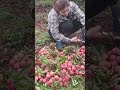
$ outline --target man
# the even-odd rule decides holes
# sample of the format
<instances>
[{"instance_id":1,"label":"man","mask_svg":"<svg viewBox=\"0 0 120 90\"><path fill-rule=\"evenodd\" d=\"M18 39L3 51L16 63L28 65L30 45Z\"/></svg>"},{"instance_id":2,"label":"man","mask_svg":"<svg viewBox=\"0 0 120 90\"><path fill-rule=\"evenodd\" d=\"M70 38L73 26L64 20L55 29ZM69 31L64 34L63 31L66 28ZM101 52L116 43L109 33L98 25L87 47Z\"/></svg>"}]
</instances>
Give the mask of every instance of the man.
<instances>
[{"instance_id":1,"label":"man","mask_svg":"<svg viewBox=\"0 0 120 90\"><path fill-rule=\"evenodd\" d=\"M69 36L80 29L84 30L82 31L84 32L85 26L85 16L84 14L80 9L74 2L70 2L67 0L56 0L54 3L54 5L50 12L49 11L48 18L48 32L52 38L56 41L57 48L62 48L64 47L64 43L79 42L80 42L80 39L76 38L78 37L69 38ZM84 38L84 33L83 34L83 43L85 39L84 40L85 36Z\"/></svg>"}]
</instances>

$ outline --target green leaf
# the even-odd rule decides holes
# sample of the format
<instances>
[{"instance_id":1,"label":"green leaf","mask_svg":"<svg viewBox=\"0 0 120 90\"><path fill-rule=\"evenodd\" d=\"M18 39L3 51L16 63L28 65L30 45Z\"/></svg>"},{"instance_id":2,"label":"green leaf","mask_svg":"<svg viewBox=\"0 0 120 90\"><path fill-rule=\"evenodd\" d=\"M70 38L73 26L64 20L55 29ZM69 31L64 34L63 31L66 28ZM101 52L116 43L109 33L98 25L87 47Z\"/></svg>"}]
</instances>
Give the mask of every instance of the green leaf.
<instances>
[{"instance_id":1,"label":"green leaf","mask_svg":"<svg viewBox=\"0 0 120 90\"><path fill-rule=\"evenodd\" d=\"M40 87L36 86L35 85L35 90L41 90Z\"/></svg>"},{"instance_id":2,"label":"green leaf","mask_svg":"<svg viewBox=\"0 0 120 90\"><path fill-rule=\"evenodd\" d=\"M64 63L65 62L67 58L64 56L65 57L60 57L59 59L59 63Z\"/></svg>"},{"instance_id":3,"label":"green leaf","mask_svg":"<svg viewBox=\"0 0 120 90\"><path fill-rule=\"evenodd\" d=\"M27 65L18 73L17 80L20 80L27 72L31 65Z\"/></svg>"},{"instance_id":4,"label":"green leaf","mask_svg":"<svg viewBox=\"0 0 120 90\"><path fill-rule=\"evenodd\" d=\"M48 62L46 56L42 56L41 58L42 62L44 65L48 64Z\"/></svg>"},{"instance_id":5,"label":"green leaf","mask_svg":"<svg viewBox=\"0 0 120 90\"><path fill-rule=\"evenodd\" d=\"M34 82L32 82L26 79L22 79L24 80L19 81L19 83L17 83L25 86L29 86L34 87Z\"/></svg>"},{"instance_id":6,"label":"green leaf","mask_svg":"<svg viewBox=\"0 0 120 90\"><path fill-rule=\"evenodd\" d=\"M101 57L100 53L94 45L93 47L94 53L97 58L100 59Z\"/></svg>"},{"instance_id":7,"label":"green leaf","mask_svg":"<svg viewBox=\"0 0 120 90\"><path fill-rule=\"evenodd\" d=\"M23 85L19 84L20 85L16 85L16 90L29 90L28 87L27 87Z\"/></svg>"}]
</instances>

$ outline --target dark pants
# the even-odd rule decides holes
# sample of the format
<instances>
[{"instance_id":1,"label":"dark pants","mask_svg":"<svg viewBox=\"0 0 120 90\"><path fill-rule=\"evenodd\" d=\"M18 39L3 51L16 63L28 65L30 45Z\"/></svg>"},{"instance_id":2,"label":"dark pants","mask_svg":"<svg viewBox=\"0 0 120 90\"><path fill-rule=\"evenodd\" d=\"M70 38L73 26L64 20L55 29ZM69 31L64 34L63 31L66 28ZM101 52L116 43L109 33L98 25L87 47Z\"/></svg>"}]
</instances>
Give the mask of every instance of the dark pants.
<instances>
[{"instance_id":1,"label":"dark pants","mask_svg":"<svg viewBox=\"0 0 120 90\"><path fill-rule=\"evenodd\" d=\"M60 22L59 29L59 33L61 33L65 36L67 37L77 31L81 28L82 28L82 25L80 21L77 21L77 19L73 20L74 21L71 20L65 21L61 23ZM49 29L48 32L52 38L53 38Z\"/></svg>"},{"instance_id":2,"label":"dark pants","mask_svg":"<svg viewBox=\"0 0 120 90\"><path fill-rule=\"evenodd\" d=\"M86 21L87 20L92 17L96 15L105 9L106 9L106 8L109 4L111 7L113 19L114 26L113 24L114 28L114 31L113 32L119 35L120 33L120 19L119 21L120 17L120 0L86 0L85 2L85 6L86 10L85 8Z\"/></svg>"}]
</instances>

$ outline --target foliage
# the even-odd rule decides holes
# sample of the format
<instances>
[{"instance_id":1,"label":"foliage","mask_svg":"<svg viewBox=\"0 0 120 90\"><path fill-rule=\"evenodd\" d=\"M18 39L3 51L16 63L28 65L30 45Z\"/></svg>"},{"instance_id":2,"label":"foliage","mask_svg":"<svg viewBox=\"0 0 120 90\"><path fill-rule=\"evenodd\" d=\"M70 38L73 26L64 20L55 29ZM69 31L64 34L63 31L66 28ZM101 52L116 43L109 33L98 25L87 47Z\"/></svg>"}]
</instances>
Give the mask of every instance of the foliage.
<instances>
[{"instance_id":1,"label":"foliage","mask_svg":"<svg viewBox=\"0 0 120 90\"><path fill-rule=\"evenodd\" d=\"M10 45L11 46L20 46L24 44L25 44L26 40L29 38L31 38L31 40L34 35L34 27L33 23L32 18L26 17L19 17L21 18L16 18L15 22L13 22L15 23L11 25L9 29L9 30L6 31L4 37L4 38Z\"/></svg>"}]
</instances>

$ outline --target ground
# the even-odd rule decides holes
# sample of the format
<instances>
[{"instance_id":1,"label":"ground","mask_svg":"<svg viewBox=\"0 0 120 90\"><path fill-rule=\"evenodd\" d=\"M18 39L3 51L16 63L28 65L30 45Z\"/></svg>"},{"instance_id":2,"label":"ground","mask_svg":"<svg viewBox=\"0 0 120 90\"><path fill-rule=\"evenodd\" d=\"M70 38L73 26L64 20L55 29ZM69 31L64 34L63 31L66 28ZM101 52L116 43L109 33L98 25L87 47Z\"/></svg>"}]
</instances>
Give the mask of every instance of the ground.
<instances>
[{"instance_id":1,"label":"ground","mask_svg":"<svg viewBox=\"0 0 120 90\"><path fill-rule=\"evenodd\" d=\"M55 48L55 41L51 40L47 32L47 15L51 8L52 3L51 0L41 1L36 1L35 12L36 10L35 23L35 36L34 33L34 25L33 27L34 20L29 16L29 11L27 11L26 7L27 5L24 5L25 1L21 2L21 0L9 2L8 0L2 0L0 3L3 3L0 7L0 11L2 12L0 15L0 20L3 22L0 22L1 35L0 38L2 38L0 42L0 78L0 89L6 89L12 86L14 86L11 88L16 88L22 90L27 89L25 90L29 90L32 89L34 81L31 80L31 77L34 78L34 75L30 74L33 72L34 74L34 68L35 70L35 84L36 90L72 90L84 90L85 88L85 76L87 79L86 83L88 90L109 90L109 86L113 87L113 85L118 85L119 81L118 72L117 68L119 68L118 60L117 62L113 57L120 59L119 58L119 50L118 48L112 49L115 47L114 46L103 44L98 43L94 43L90 41L86 43L86 47L79 45L67 45L64 49L60 51ZM95 17L86 22L86 30L87 30L92 27L97 25L101 25L103 31L108 31L108 32L112 30L112 16L109 14L111 13L109 7L108 9L104 11ZM107 56L112 57L114 60L113 66L118 66L114 68L116 72L110 73L112 72L110 68L111 64L111 63L105 61L100 63L100 62L103 58L103 55L106 54L107 52ZM80 5L82 10L84 11L84 1L78 2L78 0L73 0L79 5ZM32 46L34 42L34 36L35 38L35 50ZM85 75L85 62L86 64L86 71L88 75ZM32 63L32 67L29 66L30 63ZM21 3L20 7L17 3ZM35 51L35 56L34 58L34 53L31 53ZM35 62L35 67L33 67L34 65L33 66L34 62ZM7 85L3 85L5 84L7 80ZM104 59L110 59L108 57ZM106 68L102 67L100 66L105 66ZM26 8L22 9L21 8L25 7ZM109 82L113 82L114 83L109 83ZM82 6L81 2L83 2ZM6 4L6 8L4 7ZM85 55L85 51L86 49L86 53ZM68 69L65 67L69 67ZM27 28L24 30L22 29ZM45 81L48 80L49 82ZM106 63L108 64L103 64ZM35 57L35 61L34 60Z\"/></svg>"},{"instance_id":2,"label":"ground","mask_svg":"<svg viewBox=\"0 0 120 90\"><path fill-rule=\"evenodd\" d=\"M80 67L83 65L83 67L84 67L83 63L85 58L77 52L79 52L81 47L82 47L81 44L72 44L66 45L64 49L62 50L58 50L56 49L56 45L54 41L50 38L47 32L47 16L52 7L52 2L48 0L46 0L50 2L48 3L47 1L46 3L41 1L42 2L36 1L36 17L35 26L36 24L35 31L35 36L36 56L36 79L36 90L40 89L49 90L47 89L54 90L66 90L64 89L71 90L84 90L84 85L85 81L84 76L84 70L79 69L76 67L76 71L79 72L75 74L75 72L72 73L72 69L76 66ZM67 69L63 68L66 67L63 65L68 65L69 62L72 66L70 71L66 68ZM52 78L48 79L47 78L47 76L51 73L49 72L53 72L55 74ZM43 67L40 65L45 65L46 67L46 69L39 69ZM68 77L65 75L69 75L68 80L64 81L65 77ZM55 78L56 74L58 76L58 80L57 82ZM49 83L51 79L52 81L52 83L50 85ZM61 82L60 80L59 82L60 78L64 79ZM42 62L42 64L37 64L40 62ZM64 73L65 70L68 73ZM45 72L46 70L47 68L47 72ZM46 81L47 79L49 81ZM51 4L50 6L48 5ZM84 52L83 53L84 55ZM39 72L40 71L42 72ZM42 73L43 72L45 73Z\"/></svg>"},{"instance_id":3,"label":"ground","mask_svg":"<svg viewBox=\"0 0 120 90\"><path fill-rule=\"evenodd\" d=\"M0 32L0 68L0 88L1 90L9 88L9 89L14 90L9 87L11 87L10 85L17 87L17 88L22 90L21 85L21 81L20 83L18 79L15 79L19 77L20 80L20 77L22 81L26 81L25 77L24 77L27 72L28 67L27 65L24 69L20 68L20 66L19 62L23 62L27 63L27 61L22 59L22 58L26 56L29 60L29 56L33 55L32 56L31 60L32 58L33 60L34 56L32 52L34 51L34 47L32 45L34 42L34 21L30 15L30 12L28 4L29 2L18 0L19 1L12 0L14 1L5 0L1 0L0 3L1 3L0 8L0 28L1 29ZM19 73L14 70L14 69L10 68L13 67L19 68L19 70L17 70L22 72ZM10 82L11 83L6 83L6 82ZM34 72L34 68L33 66L33 70ZM23 85L22 88L23 86L25 90L25 88ZM20 69L22 69L22 71L21 71ZM11 63L13 64L10 64Z\"/></svg>"}]
</instances>

